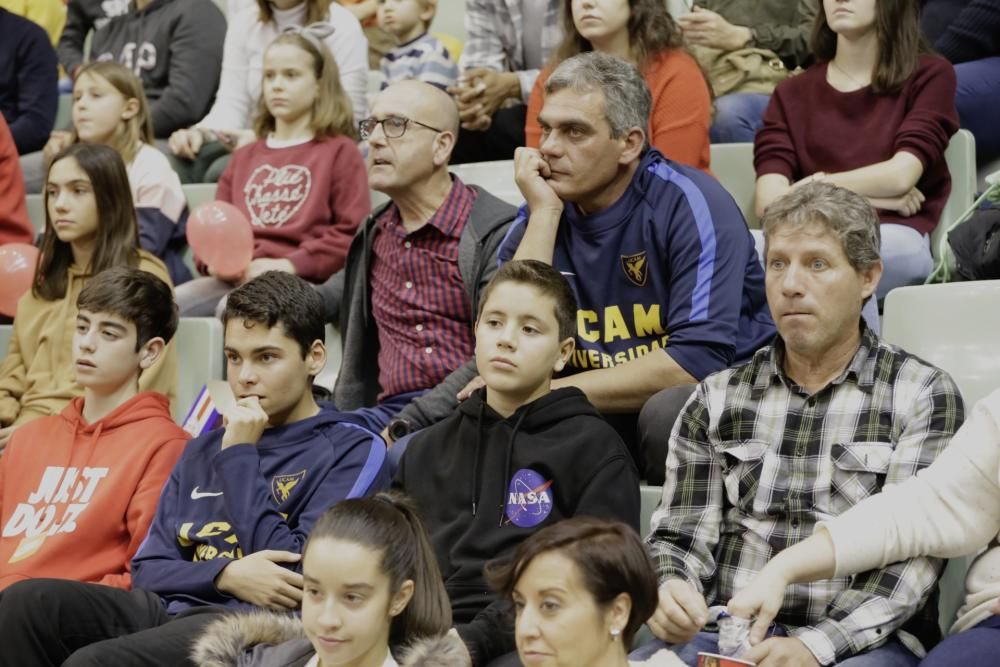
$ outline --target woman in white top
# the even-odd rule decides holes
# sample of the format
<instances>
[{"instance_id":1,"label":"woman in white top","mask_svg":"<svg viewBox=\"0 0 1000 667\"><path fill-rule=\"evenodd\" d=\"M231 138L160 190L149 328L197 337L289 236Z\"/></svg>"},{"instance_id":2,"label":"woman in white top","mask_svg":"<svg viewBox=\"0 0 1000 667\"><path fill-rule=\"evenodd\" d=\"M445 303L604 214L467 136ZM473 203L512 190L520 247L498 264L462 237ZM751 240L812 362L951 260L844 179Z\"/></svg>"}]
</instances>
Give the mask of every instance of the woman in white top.
<instances>
[{"instance_id":1,"label":"woman in white top","mask_svg":"<svg viewBox=\"0 0 1000 667\"><path fill-rule=\"evenodd\" d=\"M968 419L936 461L910 479L866 499L829 522L822 523L812 537L778 554L729 604L729 611L744 618L756 617L750 641L759 641L781 606L785 588L790 584L851 575L914 557L927 556L950 558L981 551L972 564L966 579L966 599L951 630L953 634L928 654L920 667L998 664L996 655L1000 646L1000 545L1000 390L977 403Z\"/></svg>"},{"instance_id":2,"label":"woman in white top","mask_svg":"<svg viewBox=\"0 0 1000 667\"><path fill-rule=\"evenodd\" d=\"M338 3L327 0L256 0L255 5L245 7L230 17L225 40L220 86L214 103L207 116L194 126L174 132L169 141L174 167L183 182L216 182L227 162L231 151L256 139L251 127L261 90L264 49L284 30L326 21L334 27L332 34L324 40L338 66L342 85L352 104L355 123L365 117L367 110L367 40L360 24L353 14Z\"/></svg>"}]
</instances>

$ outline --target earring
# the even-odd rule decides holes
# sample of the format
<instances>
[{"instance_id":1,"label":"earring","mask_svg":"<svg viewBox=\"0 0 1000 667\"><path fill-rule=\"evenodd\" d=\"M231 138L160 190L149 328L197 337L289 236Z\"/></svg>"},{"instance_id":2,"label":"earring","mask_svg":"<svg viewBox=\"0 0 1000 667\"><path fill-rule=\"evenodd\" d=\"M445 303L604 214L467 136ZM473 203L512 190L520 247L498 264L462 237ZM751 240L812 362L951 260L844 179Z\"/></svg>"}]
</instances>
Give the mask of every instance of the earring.
<instances>
[{"instance_id":1,"label":"earring","mask_svg":"<svg viewBox=\"0 0 1000 667\"><path fill-rule=\"evenodd\" d=\"M610 631L611 636L613 641L617 640L621 634L621 629L617 628L612 628Z\"/></svg>"}]
</instances>

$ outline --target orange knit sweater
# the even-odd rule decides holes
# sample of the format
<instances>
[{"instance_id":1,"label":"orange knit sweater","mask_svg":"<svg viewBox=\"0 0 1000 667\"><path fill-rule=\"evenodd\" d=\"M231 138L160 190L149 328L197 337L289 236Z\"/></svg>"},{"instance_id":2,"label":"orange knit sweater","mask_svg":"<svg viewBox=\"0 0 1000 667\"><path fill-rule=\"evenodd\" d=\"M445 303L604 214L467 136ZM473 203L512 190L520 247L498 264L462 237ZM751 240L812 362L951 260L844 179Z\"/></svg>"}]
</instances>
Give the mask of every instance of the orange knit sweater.
<instances>
[{"instance_id":1,"label":"orange knit sweater","mask_svg":"<svg viewBox=\"0 0 1000 667\"><path fill-rule=\"evenodd\" d=\"M671 49L662 52L653 58L645 69L644 76L652 97L649 143L670 159L708 171L710 159L709 127L711 122L711 100L707 84L697 63L688 53L679 49ZM525 130L527 147L538 148L541 132L537 117L542 107L544 94L543 86L553 68L546 68L538 75L529 99Z\"/></svg>"}]
</instances>

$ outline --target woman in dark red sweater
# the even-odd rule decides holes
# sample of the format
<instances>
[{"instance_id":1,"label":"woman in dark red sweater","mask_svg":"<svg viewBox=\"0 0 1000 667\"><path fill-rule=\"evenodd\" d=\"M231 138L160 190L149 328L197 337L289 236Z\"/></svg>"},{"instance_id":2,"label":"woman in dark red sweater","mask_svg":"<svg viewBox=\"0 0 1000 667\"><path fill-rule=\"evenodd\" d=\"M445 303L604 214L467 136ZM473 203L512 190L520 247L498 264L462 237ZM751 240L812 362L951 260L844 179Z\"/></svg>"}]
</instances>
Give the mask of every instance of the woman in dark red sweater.
<instances>
[{"instance_id":1,"label":"woman in dark red sweater","mask_svg":"<svg viewBox=\"0 0 1000 667\"><path fill-rule=\"evenodd\" d=\"M756 206L759 215L768 204L798 185L821 179L865 195L879 211L882 227L882 257L885 270L876 295L881 299L893 287L921 282L932 268L928 235L937 224L952 185L943 154L958 125L954 102L956 81L953 67L945 59L931 55L920 33L917 4L909 0L823 0L823 11L818 14L811 44L818 64L776 87L755 142Z\"/></svg>"}]
</instances>

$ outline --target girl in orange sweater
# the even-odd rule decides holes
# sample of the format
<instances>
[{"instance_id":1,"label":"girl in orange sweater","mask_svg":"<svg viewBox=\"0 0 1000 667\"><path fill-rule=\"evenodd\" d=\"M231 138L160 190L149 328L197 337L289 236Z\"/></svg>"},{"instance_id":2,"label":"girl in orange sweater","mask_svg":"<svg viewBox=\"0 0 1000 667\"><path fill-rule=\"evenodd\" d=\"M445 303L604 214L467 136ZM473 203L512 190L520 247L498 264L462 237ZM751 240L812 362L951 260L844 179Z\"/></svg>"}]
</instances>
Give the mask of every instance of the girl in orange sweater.
<instances>
[{"instance_id":1,"label":"girl in orange sweater","mask_svg":"<svg viewBox=\"0 0 1000 667\"><path fill-rule=\"evenodd\" d=\"M711 122L711 95L704 75L694 58L684 49L681 33L661 0L564 0L562 18L565 37L552 60L537 78L529 99L525 129L527 147L538 148L542 131L536 119L543 105L544 85L550 72L562 61L580 53L595 50L621 57L637 65L643 73L653 101L648 137L651 144L669 158L708 171L710 158L708 130Z\"/></svg>"}]
</instances>

